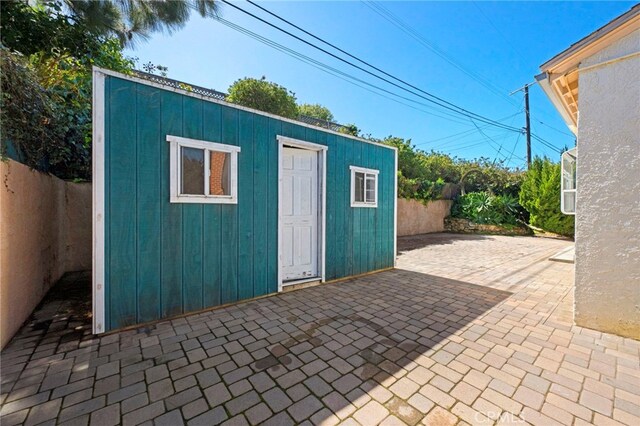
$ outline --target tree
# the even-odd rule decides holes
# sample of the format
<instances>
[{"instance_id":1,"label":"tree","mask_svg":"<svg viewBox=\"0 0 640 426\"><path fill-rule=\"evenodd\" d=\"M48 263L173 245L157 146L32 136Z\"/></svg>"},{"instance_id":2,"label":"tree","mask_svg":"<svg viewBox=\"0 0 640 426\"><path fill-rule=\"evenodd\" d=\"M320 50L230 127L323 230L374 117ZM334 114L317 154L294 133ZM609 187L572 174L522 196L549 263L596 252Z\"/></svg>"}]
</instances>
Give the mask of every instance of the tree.
<instances>
[{"instance_id":1,"label":"tree","mask_svg":"<svg viewBox=\"0 0 640 426\"><path fill-rule=\"evenodd\" d=\"M54 2L45 8L41 3L31 6L25 1L9 1L3 2L0 15L0 23L2 30L0 34L0 39L4 47L27 56L36 53L51 55L58 53L68 53L78 58L92 56L100 50L101 38L82 23L75 22L67 15L62 12L62 5Z\"/></svg>"},{"instance_id":2,"label":"tree","mask_svg":"<svg viewBox=\"0 0 640 426\"><path fill-rule=\"evenodd\" d=\"M61 178L90 178L91 168L90 148L91 144L92 66L95 65L126 73L133 68L134 62L122 54L123 47L118 39L92 32L83 24L64 14L60 4L49 2L48 8L41 5L32 6L22 1L3 3L1 16L2 34L2 90L0 94L2 127L3 131L2 152L6 152L6 143L10 142L20 160L31 167L50 172Z\"/></svg>"},{"instance_id":3,"label":"tree","mask_svg":"<svg viewBox=\"0 0 640 426\"><path fill-rule=\"evenodd\" d=\"M216 0L185 0L159 1L137 0L40 0L46 7L59 8L62 4L68 9L69 13L77 23L81 23L92 32L105 36L116 36L124 47L134 45L140 39L147 39L153 32L166 32L170 33L183 27L189 19L193 10L203 17L208 17L217 15L220 3Z\"/></svg>"},{"instance_id":4,"label":"tree","mask_svg":"<svg viewBox=\"0 0 640 426\"><path fill-rule=\"evenodd\" d=\"M573 236L574 230L574 217L563 214L560 209L561 173L560 164L553 162L549 159L536 157L532 163L530 168L526 173L525 178L521 186L519 197L520 204L530 213L530 223L545 230L563 235Z\"/></svg>"},{"instance_id":5,"label":"tree","mask_svg":"<svg viewBox=\"0 0 640 426\"><path fill-rule=\"evenodd\" d=\"M302 104L298 106L299 114L325 121L333 122L334 116L328 108L323 106L319 104Z\"/></svg>"},{"instance_id":6,"label":"tree","mask_svg":"<svg viewBox=\"0 0 640 426\"><path fill-rule=\"evenodd\" d=\"M263 76L261 79L247 78L240 79L234 82L228 89L228 95L226 99L230 102L288 118L294 119L298 117L298 109L295 94L284 87L269 81Z\"/></svg>"}]
</instances>

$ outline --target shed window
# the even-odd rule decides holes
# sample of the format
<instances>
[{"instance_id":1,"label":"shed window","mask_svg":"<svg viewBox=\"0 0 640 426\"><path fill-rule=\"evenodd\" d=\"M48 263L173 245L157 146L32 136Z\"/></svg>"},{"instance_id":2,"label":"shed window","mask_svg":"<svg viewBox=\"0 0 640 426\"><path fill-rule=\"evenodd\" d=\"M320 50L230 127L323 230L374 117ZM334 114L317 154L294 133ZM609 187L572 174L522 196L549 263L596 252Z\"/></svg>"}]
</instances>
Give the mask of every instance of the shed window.
<instances>
[{"instance_id":1,"label":"shed window","mask_svg":"<svg viewBox=\"0 0 640 426\"><path fill-rule=\"evenodd\" d=\"M374 169L369 169L355 166L351 166L351 207L377 207L378 177L379 171Z\"/></svg>"},{"instance_id":2,"label":"shed window","mask_svg":"<svg viewBox=\"0 0 640 426\"><path fill-rule=\"evenodd\" d=\"M223 144L168 135L167 140L170 144L170 199L172 203L206 203L237 204L237 155L240 150L237 146Z\"/></svg>"},{"instance_id":3,"label":"shed window","mask_svg":"<svg viewBox=\"0 0 640 426\"><path fill-rule=\"evenodd\" d=\"M576 184L577 148L567 151L562 154L561 169L562 173L561 186L561 212L567 215L575 215L577 197Z\"/></svg>"}]
</instances>

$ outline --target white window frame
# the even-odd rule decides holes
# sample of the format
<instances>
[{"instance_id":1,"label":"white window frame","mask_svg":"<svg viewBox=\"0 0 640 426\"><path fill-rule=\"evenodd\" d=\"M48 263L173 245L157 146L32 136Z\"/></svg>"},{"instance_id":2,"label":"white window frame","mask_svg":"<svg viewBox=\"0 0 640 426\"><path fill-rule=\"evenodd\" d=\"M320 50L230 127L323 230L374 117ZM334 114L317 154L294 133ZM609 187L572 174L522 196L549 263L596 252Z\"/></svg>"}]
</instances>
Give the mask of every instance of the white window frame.
<instances>
[{"instance_id":1,"label":"white window frame","mask_svg":"<svg viewBox=\"0 0 640 426\"><path fill-rule=\"evenodd\" d=\"M165 138L170 145L170 203L177 203L225 204L237 204L238 178L238 173L237 158L241 148L237 146L170 135ZM195 194L180 194L182 173L180 152L182 147L200 149L205 150L204 160L205 176L205 194L201 195ZM209 195L210 157L208 151L230 153L229 182L230 195Z\"/></svg>"},{"instance_id":2,"label":"white window frame","mask_svg":"<svg viewBox=\"0 0 640 426\"><path fill-rule=\"evenodd\" d=\"M577 208L577 185L573 184L574 188L565 188L566 180L564 174L565 168L565 164L572 163L577 163L577 148L575 148L564 152L561 157L561 212L566 215L575 215L576 213L575 209ZM565 204L566 194L573 194L574 201L573 210L568 210Z\"/></svg>"},{"instance_id":3,"label":"white window frame","mask_svg":"<svg viewBox=\"0 0 640 426\"><path fill-rule=\"evenodd\" d=\"M355 166L350 166L351 174L351 207L377 208L378 204L378 180L379 170L366 168ZM365 175L363 193L365 201L355 201L355 185L356 181L355 176L356 173L364 173ZM375 185L375 200L372 202L366 202L366 182L369 176L373 176Z\"/></svg>"}]
</instances>

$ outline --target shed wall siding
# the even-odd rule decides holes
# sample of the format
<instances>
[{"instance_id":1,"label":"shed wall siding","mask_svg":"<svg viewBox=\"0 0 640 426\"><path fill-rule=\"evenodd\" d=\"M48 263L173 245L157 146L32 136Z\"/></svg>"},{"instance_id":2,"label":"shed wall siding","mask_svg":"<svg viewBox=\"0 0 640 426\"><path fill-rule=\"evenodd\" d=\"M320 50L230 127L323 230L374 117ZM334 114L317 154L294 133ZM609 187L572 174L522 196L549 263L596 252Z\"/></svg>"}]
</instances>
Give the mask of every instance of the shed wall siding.
<instances>
[{"instance_id":1,"label":"shed wall siding","mask_svg":"<svg viewBox=\"0 0 640 426\"><path fill-rule=\"evenodd\" d=\"M107 75L105 87L105 231L106 329L110 330L272 293L277 292L278 216L278 134L327 146L326 237L326 280L337 279L394 266L394 196L395 154L393 150L169 91ZM238 156L238 204L169 204L169 144L165 141L168 134L240 146L242 150ZM350 165L379 169L379 208L350 208Z\"/></svg>"}]
</instances>

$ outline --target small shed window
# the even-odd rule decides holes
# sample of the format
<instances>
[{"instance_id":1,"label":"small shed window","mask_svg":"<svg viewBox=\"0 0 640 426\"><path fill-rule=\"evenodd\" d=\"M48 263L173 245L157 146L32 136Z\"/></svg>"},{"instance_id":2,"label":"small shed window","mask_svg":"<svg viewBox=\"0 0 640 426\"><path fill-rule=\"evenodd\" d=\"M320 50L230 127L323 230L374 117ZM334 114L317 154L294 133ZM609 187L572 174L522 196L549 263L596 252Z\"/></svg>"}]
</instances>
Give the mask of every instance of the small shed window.
<instances>
[{"instance_id":1,"label":"small shed window","mask_svg":"<svg viewBox=\"0 0 640 426\"><path fill-rule=\"evenodd\" d=\"M170 144L170 202L175 203L204 203L237 204L237 155L240 150L237 146L223 144L168 135L167 140Z\"/></svg>"},{"instance_id":2,"label":"small shed window","mask_svg":"<svg viewBox=\"0 0 640 426\"><path fill-rule=\"evenodd\" d=\"M351 166L351 207L377 207L378 179L379 170L369 169L355 166Z\"/></svg>"},{"instance_id":3,"label":"small shed window","mask_svg":"<svg viewBox=\"0 0 640 426\"><path fill-rule=\"evenodd\" d=\"M577 148L567 151L562 154L561 168L562 172L561 185L561 212L567 215L575 215L576 209L576 201L577 199L576 184Z\"/></svg>"}]
</instances>

